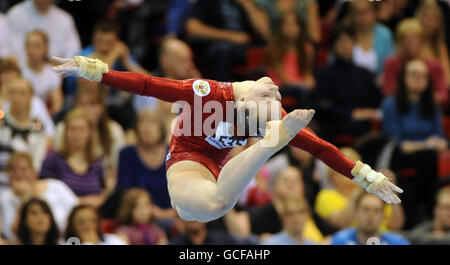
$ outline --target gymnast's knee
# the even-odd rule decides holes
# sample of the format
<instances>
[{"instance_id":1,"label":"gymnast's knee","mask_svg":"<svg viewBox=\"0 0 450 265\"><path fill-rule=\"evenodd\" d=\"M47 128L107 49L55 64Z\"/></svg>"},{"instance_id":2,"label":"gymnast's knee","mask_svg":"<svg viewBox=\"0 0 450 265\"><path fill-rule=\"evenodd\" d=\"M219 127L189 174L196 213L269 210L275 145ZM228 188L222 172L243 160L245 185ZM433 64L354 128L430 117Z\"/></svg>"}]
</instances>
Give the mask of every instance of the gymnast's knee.
<instances>
[{"instance_id":1,"label":"gymnast's knee","mask_svg":"<svg viewBox=\"0 0 450 265\"><path fill-rule=\"evenodd\" d=\"M221 217L226 214L230 207L229 203L223 202L208 202L208 205L204 206L196 207L197 208L190 211L185 210L178 206L174 206L178 214L183 220L190 221L209 222L217 219Z\"/></svg>"}]
</instances>

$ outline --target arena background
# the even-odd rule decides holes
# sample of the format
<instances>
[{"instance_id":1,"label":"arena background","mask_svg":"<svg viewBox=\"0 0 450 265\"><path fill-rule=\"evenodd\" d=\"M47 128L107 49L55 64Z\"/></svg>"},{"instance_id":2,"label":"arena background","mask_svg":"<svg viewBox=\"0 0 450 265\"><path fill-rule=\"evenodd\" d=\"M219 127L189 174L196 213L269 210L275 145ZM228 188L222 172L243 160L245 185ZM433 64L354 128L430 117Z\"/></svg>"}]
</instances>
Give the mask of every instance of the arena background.
<instances>
[{"instance_id":1,"label":"arena background","mask_svg":"<svg viewBox=\"0 0 450 265\"><path fill-rule=\"evenodd\" d=\"M157 244L192 245L223 244L232 245L281 244L450 244L450 155L447 142L450 136L450 124L448 92L450 81L449 47L450 0L424 0L337 1L319 0L59 0L1 0L0 6L0 244L48 245L74 243L87 244ZM401 205L386 205L302 150L287 147L271 158L246 189L236 207L222 218L209 223L187 222L180 219L170 205L165 172L165 160L170 139L170 124L176 117L168 103L119 91L114 88L71 77L63 78L51 71L52 56L71 57L76 55L99 58L115 70L135 72L174 79L202 78L223 81L255 80L263 76L270 76L280 88L285 109L314 108L316 114L310 126L319 136L339 147L351 159L364 161L382 172L404 190ZM234 148L230 158L244 149Z\"/></svg>"}]
</instances>

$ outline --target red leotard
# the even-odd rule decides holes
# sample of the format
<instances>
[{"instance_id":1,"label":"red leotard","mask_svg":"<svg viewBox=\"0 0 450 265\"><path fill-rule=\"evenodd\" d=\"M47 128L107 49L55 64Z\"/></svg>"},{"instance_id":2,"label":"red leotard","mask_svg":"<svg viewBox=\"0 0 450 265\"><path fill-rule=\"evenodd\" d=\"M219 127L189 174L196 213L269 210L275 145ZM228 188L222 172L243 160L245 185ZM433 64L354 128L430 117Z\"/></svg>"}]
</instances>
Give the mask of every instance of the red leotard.
<instances>
[{"instance_id":1,"label":"red leotard","mask_svg":"<svg viewBox=\"0 0 450 265\"><path fill-rule=\"evenodd\" d=\"M183 109L171 140L168 156L166 162L166 169L177 162L185 160L195 161L207 167L217 179L226 157L232 147L244 144L245 140L241 138L224 136L223 139L205 135L202 129L194 135L194 101L198 103L201 99L201 110L208 101L214 100L220 102L223 112L223 121L225 121L226 110L225 105L227 101L234 101L233 84L204 79L192 79L179 81L133 73L110 70L108 74L103 75L102 83L122 90L145 96L151 96L169 102L183 101L192 106L190 112ZM309 129L303 128L288 144L304 150L321 160L331 168L351 179L353 178L351 171L355 163L344 155L333 145L321 139ZM180 135L176 136L176 130L182 130L183 126L182 120L191 119L191 136ZM214 113L201 113L203 122L210 116ZM283 117L287 112L283 111ZM196 104L197 109L200 104Z\"/></svg>"}]
</instances>

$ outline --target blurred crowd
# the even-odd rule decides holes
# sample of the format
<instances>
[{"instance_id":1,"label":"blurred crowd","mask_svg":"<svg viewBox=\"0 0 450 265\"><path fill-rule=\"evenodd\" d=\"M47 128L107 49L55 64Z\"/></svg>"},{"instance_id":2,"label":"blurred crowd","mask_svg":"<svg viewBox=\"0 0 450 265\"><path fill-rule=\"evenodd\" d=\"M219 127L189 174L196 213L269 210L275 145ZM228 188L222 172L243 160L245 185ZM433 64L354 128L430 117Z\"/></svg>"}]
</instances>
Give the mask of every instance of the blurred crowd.
<instances>
[{"instance_id":1,"label":"blurred crowd","mask_svg":"<svg viewBox=\"0 0 450 265\"><path fill-rule=\"evenodd\" d=\"M72 243L75 237L83 244L175 244L179 245L224 244L364 244L450 244L450 152L447 147L450 136L450 49L450 0L444 0L170 0L106 0L84 1L44 0L1 0L0 9L0 244L50 245ZM82 79L60 76L52 72L52 56L71 57L77 55L99 58L115 70L135 72L174 79L204 78L225 81L255 80L268 75L280 88L284 108L288 111L298 108L313 108L317 113L309 126L321 137L339 147L349 158L367 163L383 173L404 190L400 205L388 205L307 153L297 148L287 147L271 158L244 191L236 207L220 219L207 223L183 221L171 207L165 172L165 160L171 135L171 125L178 115L171 112L171 104L149 97L134 95ZM247 147L237 147L230 154L230 159Z\"/></svg>"}]
</instances>

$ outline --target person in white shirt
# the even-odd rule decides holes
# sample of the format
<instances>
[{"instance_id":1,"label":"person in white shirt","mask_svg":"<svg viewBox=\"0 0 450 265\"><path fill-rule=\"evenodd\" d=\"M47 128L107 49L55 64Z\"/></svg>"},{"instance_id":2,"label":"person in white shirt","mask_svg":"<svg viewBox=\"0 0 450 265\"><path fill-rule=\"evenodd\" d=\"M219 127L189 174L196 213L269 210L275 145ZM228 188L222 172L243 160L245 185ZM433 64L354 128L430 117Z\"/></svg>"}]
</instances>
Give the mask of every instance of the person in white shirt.
<instances>
[{"instance_id":1,"label":"person in white shirt","mask_svg":"<svg viewBox=\"0 0 450 265\"><path fill-rule=\"evenodd\" d=\"M8 30L8 26L6 18L3 14L0 13L0 58L2 58L6 57L9 53L9 40L8 36L9 36Z\"/></svg>"},{"instance_id":2,"label":"person in white shirt","mask_svg":"<svg viewBox=\"0 0 450 265\"><path fill-rule=\"evenodd\" d=\"M10 100L10 107L8 111L0 110L0 191L9 182L4 171L7 161L13 151L21 151L28 152L32 155L33 165L36 168L40 168L45 156L49 143L44 129L44 125L37 119L32 117L30 114L32 94L32 89L30 83L26 79L20 78L9 81L3 89L7 89L7 93Z\"/></svg>"},{"instance_id":3,"label":"person in white shirt","mask_svg":"<svg viewBox=\"0 0 450 265\"><path fill-rule=\"evenodd\" d=\"M76 55L81 49L81 44L78 32L72 16L70 14L54 5L53 0L26 0L14 6L8 11L7 16L10 32L9 36L11 45L11 51L20 61L26 59L26 54L24 45L25 41L25 37L28 32L35 29L39 29L45 32L49 38L49 56L64 56L66 57Z\"/></svg>"},{"instance_id":4,"label":"person in white shirt","mask_svg":"<svg viewBox=\"0 0 450 265\"><path fill-rule=\"evenodd\" d=\"M7 165L7 170L10 180L10 187L0 195L0 208L3 219L3 233L8 240L14 239L14 223L21 205L28 200L32 198L39 198L45 200L49 205L54 216L57 225L60 231L64 230L66 226L66 222L70 212L78 203L78 199L68 186L61 181L54 179L47 179L39 180L37 173L32 164L32 158L30 154L22 152L17 152L11 155Z\"/></svg>"},{"instance_id":5,"label":"person in white shirt","mask_svg":"<svg viewBox=\"0 0 450 265\"><path fill-rule=\"evenodd\" d=\"M8 82L14 79L21 78L21 71L19 67L16 62L9 59L4 59L0 64L0 107L3 111L8 112L10 108L10 103L8 100L7 89L3 87L5 87ZM55 131L55 126L53 121L50 115L44 102L40 97L33 95L31 102L31 106L30 115L32 119L36 119L42 122L44 126L45 133L49 139L53 138Z\"/></svg>"},{"instance_id":6,"label":"person in white shirt","mask_svg":"<svg viewBox=\"0 0 450 265\"><path fill-rule=\"evenodd\" d=\"M48 111L53 115L59 112L63 105L64 100L61 86L62 84L62 80L60 76L51 70L52 65L49 62L47 58L48 48L48 37L42 30L34 30L27 33L25 43L27 56L27 60L21 63L22 75L32 83L34 91L34 94L40 98L49 105Z\"/></svg>"}]
</instances>

